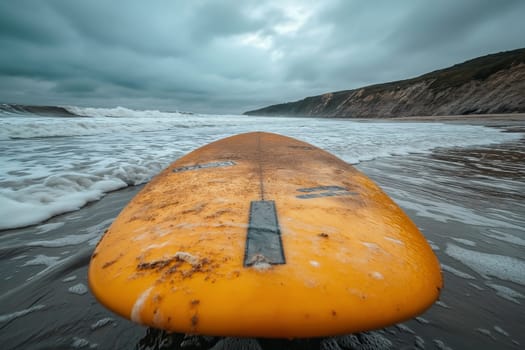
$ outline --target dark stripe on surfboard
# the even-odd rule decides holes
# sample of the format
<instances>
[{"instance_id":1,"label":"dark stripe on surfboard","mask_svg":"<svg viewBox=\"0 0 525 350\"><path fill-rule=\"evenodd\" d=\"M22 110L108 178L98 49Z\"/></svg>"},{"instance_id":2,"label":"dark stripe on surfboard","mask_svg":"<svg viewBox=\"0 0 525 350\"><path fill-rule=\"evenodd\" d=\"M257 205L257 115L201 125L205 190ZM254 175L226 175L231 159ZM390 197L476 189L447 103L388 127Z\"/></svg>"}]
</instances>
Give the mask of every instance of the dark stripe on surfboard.
<instances>
[{"instance_id":1,"label":"dark stripe on surfboard","mask_svg":"<svg viewBox=\"0 0 525 350\"><path fill-rule=\"evenodd\" d=\"M306 188L301 188L296 191L304 193L296 196L296 198L303 199L308 199L326 197L342 196L353 195L357 195L357 193L349 191L344 187L332 185L333 186L321 186Z\"/></svg>"},{"instance_id":2,"label":"dark stripe on surfboard","mask_svg":"<svg viewBox=\"0 0 525 350\"><path fill-rule=\"evenodd\" d=\"M348 190L344 187L333 185L331 186L320 186L307 188L303 188L297 189L297 191L307 193L325 191L346 191Z\"/></svg>"},{"instance_id":3,"label":"dark stripe on surfboard","mask_svg":"<svg viewBox=\"0 0 525 350\"><path fill-rule=\"evenodd\" d=\"M185 166L173 169L174 174L175 173L188 171L204 169L211 168L215 168L231 166L235 165L237 164L233 161L223 161L219 162L215 162Z\"/></svg>"},{"instance_id":4,"label":"dark stripe on surfboard","mask_svg":"<svg viewBox=\"0 0 525 350\"><path fill-rule=\"evenodd\" d=\"M244 260L244 266L247 267L260 263L275 264L286 264L276 209L274 201L261 200L259 201L252 201L250 207L250 213Z\"/></svg>"}]
</instances>

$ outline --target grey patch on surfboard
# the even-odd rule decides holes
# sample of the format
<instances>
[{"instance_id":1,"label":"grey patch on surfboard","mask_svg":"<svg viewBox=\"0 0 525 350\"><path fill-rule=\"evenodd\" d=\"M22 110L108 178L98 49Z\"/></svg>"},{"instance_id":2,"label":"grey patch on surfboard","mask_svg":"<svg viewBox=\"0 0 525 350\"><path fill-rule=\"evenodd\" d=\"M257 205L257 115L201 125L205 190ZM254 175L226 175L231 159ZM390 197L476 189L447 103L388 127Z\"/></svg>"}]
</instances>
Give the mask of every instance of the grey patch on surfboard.
<instances>
[{"instance_id":1,"label":"grey patch on surfboard","mask_svg":"<svg viewBox=\"0 0 525 350\"><path fill-rule=\"evenodd\" d=\"M296 195L296 198L303 199L308 199L326 197L342 196L353 195L357 195L357 193L350 191L344 187L335 185L331 185L327 186L319 186L307 188L300 188L296 190L305 194Z\"/></svg>"},{"instance_id":2,"label":"grey patch on surfboard","mask_svg":"<svg viewBox=\"0 0 525 350\"><path fill-rule=\"evenodd\" d=\"M180 167L173 169L173 172L176 173L188 171L206 169L211 168L215 168L233 166L237 164L233 161L229 160L227 161L215 162L200 164L191 165L187 166Z\"/></svg>"},{"instance_id":3,"label":"grey patch on surfboard","mask_svg":"<svg viewBox=\"0 0 525 350\"><path fill-rule=\"evenodd\" d=\"M258 270L262 271L267 270L273 265L286 263L281 237L280 227L278 222L277 213L274 201L260 200L262 201L252 201L250 205L250 212L248 230L246 240L244 263L244 267L253 267Z\"/></svg>"}]
</instances>

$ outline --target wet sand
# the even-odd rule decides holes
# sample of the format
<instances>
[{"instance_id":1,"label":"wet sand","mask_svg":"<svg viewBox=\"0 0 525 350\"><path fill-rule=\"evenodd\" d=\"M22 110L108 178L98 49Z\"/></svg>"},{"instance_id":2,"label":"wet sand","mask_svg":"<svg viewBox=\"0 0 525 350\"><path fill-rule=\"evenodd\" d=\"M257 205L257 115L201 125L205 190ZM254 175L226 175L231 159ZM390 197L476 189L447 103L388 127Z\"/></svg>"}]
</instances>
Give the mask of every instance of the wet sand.
<instances>
[{"instance_id":1,"label":"wet sand","mask_svg":"<svg viewBox=\"0 0 525 350\"><path fill-rule=\"evenodd\" d=\"M431 338L434 344L428 348L441 348L435 340L440 340L451 349L518 349L525 344L525 309L522 305L525 292L522 269L524 265L523 254L525 246L525 138L513 143L464 149L438 149L429 155L414 155L361 164L359 168L372 178L401 205L431 243L442 265L444 272L445 286L439 302L422 316L429 324L411 321L406 323L417 335L427 339ZM525 132L525 123L510 123L508 130ZM508 266L519 262L519 266Z\"/></svg>"},{"instance_id":2,"label":"wet sand","mask_svg":"<svg viewBox=\"0 0 525 350\"><path fill-rule=\"evenodd\" d=\"M320 340L296 341L281 340L275 341L171 335L136 325L109 312L94 299L87 287L87 266L96 242L118 213L142 186L131 187L111 193L104 198L75 212L55 217L43 224L21 229L0 232L0 337L3 349L55 349L86 348L109 349L241 349L310 348L335 349L520 349L525 343L525 287L520 270L525 244L525 139L512 143L463 149L436 149L433 153L385 158L361 163L357 167L377 182L407 212L431 243L444 268L445 285L440 301L420 317L383 330ZM475 121L514 132L525 132L525 119L501 119ZM467 122L460 118L446 122Z\"/></svg>"},{"instance_id":3,"label":"wet sand","mask_svg":"<svg viewBox=\"0 0 525 350\"><path fill-rule=\"evenodd\" d=\"M390 118L358 119L365 121L389 121L432 122L459 123L490 126L496 123L507 126L517 123L520 124L525 124L525 113L516 113L512 114L485 114L481 115L477 114L463 115L431 116L411 116L392 118Z\"/></svg>"}]
</instances>

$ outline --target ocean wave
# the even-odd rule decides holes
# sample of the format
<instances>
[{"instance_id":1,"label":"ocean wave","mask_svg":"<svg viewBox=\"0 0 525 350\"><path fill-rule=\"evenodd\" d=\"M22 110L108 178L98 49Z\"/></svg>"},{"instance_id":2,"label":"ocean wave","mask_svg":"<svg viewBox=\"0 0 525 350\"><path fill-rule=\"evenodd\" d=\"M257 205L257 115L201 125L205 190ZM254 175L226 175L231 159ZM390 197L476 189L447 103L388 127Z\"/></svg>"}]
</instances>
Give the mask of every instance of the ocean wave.
<instances>
[{"instance_id":1,"label":"ocean wave","mask_svg":"<svg viewBox=\"0 0 525 350\"><path fill-rule=\"evenodd\" d=\"M81 116L69 111L66 107L58 106L32 106L28 105L6 104L0 104L0 115L35 115L39 116L60 117L76 117Z\"/></svg>"},{"instance_id":2,"label":"ocean wave","mask_svg":"<svg viewBox=\"0 0 525 350\"><path fill-rule=\"evenodd\" d=\"M120 106L113 108L77 107L79 106L65 106L62 108L75 115L89 117L103 117L126 118L167 118L180 117L186 115L192 115L192 113L172 112L165 112L157 110L136 110Z\"/></svg>"},{"instance_id":3,"label":"ocean wave","mask_svg":"<svg viewBox=\"0 0 525 350\"><path fill-rule=\"evenodd\" d=\"M60 106L39 106L31 105L9 104L0 104L0 115L30 115L54 117L102 117L125 118L169 118L178 117L186 115L193 115L193 113L176 111L170 112L155 110L138 110L120 106L110 108L88 107L84 107L68 105Z\"/></svg>"},{"instance_id":4,"label":"ocean wave","mask_svg":"<svg viewBox=\"0 0 525 350\"><path fill-rule=\"evenodd\" d=\"M126 108L108 110L114 112L119 109L121 117L108 119L106 110L94 108L75 111L93 116L81 118L52 118L44 117L22 118L0 118L0 182L0 229L10 229L39 223L59 214L79 209L87 203L98 200L106 193L125 187L144 183L177 158L205 144L224 137L255 130L279 133L304 140L332 153L349 163L354 164L383 157L416 153L427 153L438 147L465 147L481 144L500 143L520 138L520 134L505 133L496 129L479 126L418 123L360 123L343 120L254 117L227 115L187 115L150 111L148 116Z\"/></svg>"},{"instance_id":5,"label":"ocean wave","mask_svg":"<svg viewBox=\"0 0 525 350\"><path fill-rule=\"evenodd\" d=\"M94 135L127 132L151 132L175 128L212 127L216 125L209 118L205 118L208 122L195 118L189 119L194 114L178 112L164 112L157 110L135 110L124 107L104 108L69 106L32 106L9 104L0 104L0 140L15 140L37 138L46 138Z\"/></svg>"}]
</instances>

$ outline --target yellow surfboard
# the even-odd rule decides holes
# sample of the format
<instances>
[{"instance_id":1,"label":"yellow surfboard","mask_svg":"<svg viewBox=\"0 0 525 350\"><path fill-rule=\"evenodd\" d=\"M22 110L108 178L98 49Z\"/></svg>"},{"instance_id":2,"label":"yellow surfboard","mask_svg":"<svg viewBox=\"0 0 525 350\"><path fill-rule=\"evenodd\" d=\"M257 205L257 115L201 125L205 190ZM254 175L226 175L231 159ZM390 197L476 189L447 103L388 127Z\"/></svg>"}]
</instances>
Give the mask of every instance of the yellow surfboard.
<instances>
[{"instance_id":1,"label":"yellow surfboard","mask_svg":"<svg viewBox=\"0 0 525 350\"><path fill-rule=\"evenodd\" d=\"M93 254L89 270L89 282L92 292L103 305L120 315L141 324L169 331L224 336L280 337L285 338L326 336L377 329L414 317L430 307L440 294L442 279L438 260L418 229L395 203L367 177L345 162L318 148L292 138L268 133L256 132L234 136L207 145L177 160L150 182L123 210L100 241Z\"/></svg>"}]
</instances>

